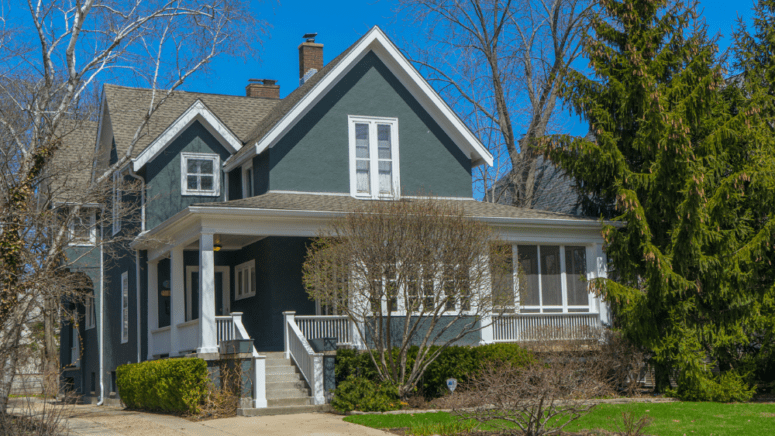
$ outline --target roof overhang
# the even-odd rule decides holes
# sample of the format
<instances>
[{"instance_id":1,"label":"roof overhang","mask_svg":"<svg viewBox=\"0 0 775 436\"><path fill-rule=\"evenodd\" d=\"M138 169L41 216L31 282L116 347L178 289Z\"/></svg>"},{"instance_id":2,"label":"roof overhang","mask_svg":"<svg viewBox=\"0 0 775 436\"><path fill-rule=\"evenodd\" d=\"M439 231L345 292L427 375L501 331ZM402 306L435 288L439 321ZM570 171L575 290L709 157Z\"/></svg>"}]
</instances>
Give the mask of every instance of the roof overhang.
<instances>
[{"instance_id":1,"label":"roof overhang","mask_svg":"<svg viewBox=\"0 0 775 436\"><path fill-rule=\"evenodd\" d=\"M231 153L235 153L242 148L242 143L201 100L198 99L182 114L161 134L133 160L133 171L138 171L146 164L152 160L160 153L182 133L195 122L199 121L219 142L223 146Z\"/></svg>"},{"instance_id":2,"label":"roof overhang","mask_svg":"<svg viewBox=\"0 0 775 436\"><path fill-rule=\"evenodd\" d=\"M493 157L478 138L413 66L380 28L375 26L363 37L355 47L278 122L274 125L270 131L255 143L255 154L248 153L225 165L225 169L229 171L240 165L247 159L259 154L272 147L311 109L370 51L374 52L442 128L453 141L471 160L474 167L482 164L493 165Z\"/></svg>"}]
</instances>

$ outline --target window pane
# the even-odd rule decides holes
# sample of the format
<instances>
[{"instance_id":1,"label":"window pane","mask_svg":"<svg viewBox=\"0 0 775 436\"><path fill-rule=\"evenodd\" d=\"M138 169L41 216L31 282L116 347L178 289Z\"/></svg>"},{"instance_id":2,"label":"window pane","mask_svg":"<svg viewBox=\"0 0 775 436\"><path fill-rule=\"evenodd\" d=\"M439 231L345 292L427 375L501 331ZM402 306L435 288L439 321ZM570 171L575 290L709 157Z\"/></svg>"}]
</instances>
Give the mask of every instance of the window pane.
<instances>
[{"instance_id":1,"label":"window pane","mask_svg":"<svg viewBox=\"0 0 775 436\"><path fill-rule=\"evenodd\" d=\"M521 300L519 304L527 306L539 306L538 284L537 246L529 246L521 245L517 248L519 264L525 277L525 283L520 285Z\"/></svg>"},{"instance_id":2,"label":"window pane","mask_svg":"<svg viewBox=\"0 0 775 436\"><path fill-rule=\"evenodd\" d=\"M379 169L379 179L380 193L392 193L392 162L388 161L381 161L378 163Z\"/></svg>"},{"instance_id":3,"label":"window pane","mask_svg":"<svg viewBox=\"0 0 775 436\"><path fill-rule=\"evenodd\" d=\"M198 188L198 177L196 176L187 176L187 188L193 190L199 189Z\"/></svg>"},{"instance_id":4,"label":"window pane","mask_svg":"<svg viewBox=\"0 0 775 436\"><path fill-rule=\"evenodd\" d=\"M250 286L248 290L249 293L254 293L256 288L255 289L256 283L256 275L255 268L251 268L250 273Z\"/></svg>"},{"instance_id":5,"label":"window pane","mask_svg":"<svg viewBox=\"0 0 775 436\"><path fill-rule=\"evenodd\" d=\"M378 155L379 159L391 159L391 130L390 125L380 124L378 127Z\"/></svg>"},{"instance_id":6,"label":"window pane","mask_svg":"<svg viewBox=\"0 0 775 436\"><path fill-rule=\"evenodd\" d=\"M241 270L237 272L237 287L236 292L237 290L237 295L240 296L243 294L243 284L242 279L243 275L242 270Z\"/></svg>"},{"instance_id":7,"label":"window pane","mask_svg":"<svg viewBox=\"0 0 775 436\"><path fill-rule=\"evenodd\" d=\"M503 265L491 265L492 294L493 300L493 304L497 307L509 307L514 306L514 291L513 268L512 245L507 245L502 248L506 251Z\"/></svg>"},{"instance_id":8,"label":"window pane","mask_svg":"<svg viewBox=\"0 0 775 436\"><path fill-rule=\"evenodd\" d=\"M187 162L187 172L190 174L195 174L199 173L199 161L195 159L188 159Z\"/></svg>"},{"instance_id":9,"label":"window pane","mask_svg":"<svg viewBox=\"0 0 775 436\"><path fill-rule=\"evenodd\" d=\"M213 161L211 160L203 160L202 159L200 169L202 174L212 174L213 172Z\"/></svg>"},{"instance_id":10,"label":"window pane","mask_svg":"<svg viewBox=\"0 0 775 436\"><path fill-rule=\"evenodd\" d=\"M213 176L201 176L201 190L208 191L214 190L213 189L213 180L214 180Z\"/></svg>"},{"instance_id":11,"label":"window pane","mask_svg":"<svg viewBox=\"0 0 775 436\"><path fill-rule=\"evenodd\" d=\"M435 306L434 302L435 298L435 287L433 274L431 268L425 267L423 275L423 292L425 296L424 299L423 304L426 312L435 311Z\"/></svg>"},{"instance_id":12,"label":"window pane","mask_svg":"<svg viewBox=\"0 0 775 436\"><path fill-rule=\"evenodd\" d=\"M246 171L246 198L248 197L252 197L253 195L253 173L252 168L251 168Z\"/></svg>"},{"instance_id":13,"label":"window pane","mask_svg":"<svg viewBox=\"0 0 775 436\"><path fill-rule=\"evenodd\" d=\"M356 148L356 158L369 158L369 124L355 124Z\"/></svg>"},{"instance_id":14,"label":"window pane","mask_svg":"<svg viewBox=\"0 0 775 436\"><path fill-rule=\"evenodd\" d=\"M356 165L357 189L358 192L366 193L370 193L370 178L369 161L356 161Z\"/></svg>"},{"instance_id":15,"label":"window pane","mask_svg":"<svg viewBox=\"0 0 775 436\"><path fill-rule=\"evenodd\" d=\"M586 251L584 247L565 247L566 277L566 286L568 294L568 305L573 306L584 306L588 305L588 298L587 283L583 280L586 275Z\"/></svg>"},{"instance_id":16,"label":"window pane","mask_svg":"<svg viewBox=\"0 0 775 436\"><path fill-rule=\"evenodd\" d=\"M542 306L561 306L562 304L560 273L560 254L558 246L541 246L541 276Z\"/></svg>"}]
</instances>

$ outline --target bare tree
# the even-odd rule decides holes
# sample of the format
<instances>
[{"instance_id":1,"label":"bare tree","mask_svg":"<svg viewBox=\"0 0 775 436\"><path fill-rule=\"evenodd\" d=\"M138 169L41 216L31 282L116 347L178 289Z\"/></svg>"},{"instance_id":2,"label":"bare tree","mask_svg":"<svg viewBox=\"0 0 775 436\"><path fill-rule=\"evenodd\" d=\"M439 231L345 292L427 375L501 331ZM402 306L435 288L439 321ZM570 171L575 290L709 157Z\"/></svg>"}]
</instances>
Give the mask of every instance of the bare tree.
<instances>
[{"instance_id":1,"label":"bare tree","mask_svg":"<svg viewBox=\"0 0 775 436\"><path fill-rule=\"evenodd\" d=\"M580 41L587 27L587 20L594 0L401 0L399 10L401 16L415 16L415 25L426 39L413 49L410 56L481 139L496 159L493 167L481 166L477 168L476 187L484 196L485 201L496 202L503 201L499 196L506 192L515 206L533 208L536 195L536 161L539 156L537 141L550 131L556 115L561 83L568 68L580 56ZM507 189L492 189L499 180Z\"/></svg>"},{"instance_id":2,"label":"bare tree","mask_svg":"<svg viewBox=\"0 0 775 436\"><path fill-rule=\"evenodd\" d=\"M206 69L210 60L223 53L238 55L252 51L247 43L256 43L264 23L257 23L240 0L81 0L31 0L26 3L25 19L2 20L5 26L0 33L0 206L0 354L0 410L4 410L16 366L18 346L26 314L37 308L50 318L46 330L54 327L53 316L61 310L60 303L64 297L78 297L78 290L91 286L79 274L67 274L85 253L75 255L68 248L84 227L85 208L109 205L111 176L127 164L155 111L195 72ZM91 138L75 138L82 142L77 152L81 162L57 166L57 157L66 143L97 118L98 82L110 79L153 89L152 98L127 150L111 164L92 174L94 134ZM133 203L128 201L119 206L118 215L135 216ZM108 218L101 208L96 223L86 225L86 229L100 228ZM113 246L111 238L99 238L94 249ZM132 197L132 186L120 187L125 197ZM84 160L87 166L85 180L77 180L82 177ZM48 358L55 356L55 350L46 350Z\"/></svg>"},{"instance_id":3,"label":"bare tree","mask_svg":"<svg viewBox=\"0 0 775 436\"><path fill-rule=\"evenodd\" d=\"M380 378L397 386L401 397L410 393L428 366L447 347L489 325L493 311L507 303L513 304L513 294L493 292L490 284L494 278L507 276L501 270L507 266L506 251L493 244L495 236L486 224L465 217L454 201L446 202L430 199L392 202L369 202L362 208L333 221L326 233L311 245L304 267L304 280L310 297L332 312L347 315L357 328L359 334L374 351L371 356ZM417 346L416 358L411 363L408 358L409 348Z\"/></svg>"}]
</instances>

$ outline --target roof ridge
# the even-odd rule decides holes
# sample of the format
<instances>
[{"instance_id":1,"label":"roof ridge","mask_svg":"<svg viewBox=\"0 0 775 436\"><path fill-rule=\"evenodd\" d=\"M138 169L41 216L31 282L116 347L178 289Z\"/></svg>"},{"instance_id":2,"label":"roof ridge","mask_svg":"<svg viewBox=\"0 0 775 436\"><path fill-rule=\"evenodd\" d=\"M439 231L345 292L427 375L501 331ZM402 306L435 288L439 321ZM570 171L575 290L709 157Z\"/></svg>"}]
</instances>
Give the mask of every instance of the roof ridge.
<instances>
[{"instance_id":1,"label":"roof ridge","mask_svg":"<svg viewBox=\"0 0 775 436\"><path fill-rule=\"evenodd\" d=\"M283 99L278 99L257 97L253 97L241 95L223 94L181 90L176 89L171 92L176 93L182 93L196 95L202 95L224 97L229 97L245 99L256 99L265 100L280 101ZM138 91L142 91L149 92L154 91L154 88L134 87L107 83L103 85L104 87L119 88ZM161 88L157 88L156 91L168 91Z\"/></svg>"}]
</instances>

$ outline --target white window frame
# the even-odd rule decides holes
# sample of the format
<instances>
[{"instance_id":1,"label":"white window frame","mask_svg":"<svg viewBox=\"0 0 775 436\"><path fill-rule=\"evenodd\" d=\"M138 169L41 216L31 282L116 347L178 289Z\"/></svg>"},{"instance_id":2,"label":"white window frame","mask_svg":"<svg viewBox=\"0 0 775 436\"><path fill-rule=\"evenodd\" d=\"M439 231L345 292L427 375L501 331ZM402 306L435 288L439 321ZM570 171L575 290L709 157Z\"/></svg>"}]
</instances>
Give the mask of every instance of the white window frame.
<instances>
[{"instance_id":1,"label":"white window frame","mask_svg":"<svg viewBox=\"0 0 775 436\"><path fill-rule=\"evenodd\" d=\"M230 313L230 266L214 266L214 273L222 273L223 280L222 285L222 305L224 308L226 313ZM200 269L199 266L186 266L186 321L192 320L193 309L192 300L193 281L192 274L195 272L199 273Z\"/></svg>"},{"instance_id":2,"label":"white window frame","mask_svg":"<svg viewBox=\"0 0 775 436\"><path fill-rule=\"evenodd\" d=\"M252 297L256 295L256 291L257 283L256 285L257 277L255 267L255 259L251 260L235 266L235 294L234 299L235 301ZM253 277L256 277L252 284L252 289L250 289L250 285L251 271ZM240 274L245 272L248 274L243 274L243 280L240 280Z\"/></svg>"},{"instance_id":3,"label":"white window frame","mask_svg":"<svg viewBox=\"0 0 775 436\"><path fill-rule=\"evenodd\" d=\"M113 188L112 221L112 234L115 235L121 230L120 204L122 200L121 183L121 173L117 171L113 173Z\"/></svg>"},{"instance_id":4,"label":"white window frame","mask_svg":"<svg viewBox=\"0 0 775 436\"><path fill-rule=\"evenodd\" d=\"M81 207L81 211L90 211L89 218L90 216L90 232L88 240L76 239L75 232L75 228L77 224L76 219L71 220L68 226L68 230L70 234L70 238L69 246L94 246L96 243L97 228L96 230L96 210L92 208Z\"/></svg>"},{"instance_id":5,"label":"white window frame","mask_svg":"<svg viewBox=\"0 0 775 436\"><path fill-rule=\"evenodd\" d=\"M215 197L220 196L221 170L220 155L213 153L200 153L182 152L180 156L181 195L188 196L198 196ZM194 190L188 188L187 179L187 159L208 160L213 161L213 190Z\"/></svg>"},{"instance_id":6,"label":"white window frame","mask_svg":"<svg viewBox=\"0 0 775 436\"><path fill-rule=\"evenodd\" d=\"M543 244L532 242L526 243L516 243L512 244L513 256L515 304L520 313L524 309L533 311L538 310L538 312L526 312L525 314L598 314L595 303L595 296L588 289L588 304L584 306L577 305L571 306L568 303L568 296L566 268L565 261L565 250L567 246L578 247L584 247L586 260L586 277L590 279L590 258L593 254L590 246L582 244L564 244L560 245L550 244ZM520 304L520 297L518 293L519 286L517 273L519 265L518 248L519 245L532 246L536 246L537 262L537 274L538 278L537 283L539 305L529 306ZM561 292L561 305L557 306L548 306L543 305L541 259L541 245L546 246L559 247L559 253ZM586 309L587 311L569 312L574 309L579 310ZM561 308L561 312L556 311Z\"/></svg>"},{"instance_id":7,"label":"white window frame","mask_svg":"<svg viewBox=\"0 0 775 436\"><path fill-rule=\"evenodd\" d=\"M129 286L128 271L121 274L121 293L122 297L121 314L121 343L123 344L129 342Z\"/></svg>"},{"instance_id":8,"label":"white window frame","mask_svg":"<svg viewBox=\"0 0 775 436\"><path fill-rule=\"evenodd\" d=\"M352 197L372 199L391 199L400 197L399 139L397 118L373 117L348 115L349 157L350 189ZM369 124L370 152L370 194L358 193L357 186L355 124ZM379 194L378 150L377 124L387 124L391 126L392 194Z\"/></svg>"},{"instance_id":9,"label":"white window frame","mask_svg":"<svg viewBox=\"0 0 775 436\"><path fill-rule=\"evenodd\" d=\"M242 167L242 198L248 198L254 196L255 179L255 175L252 162L251 160ZM247 177L249 171L250 173L250 181ZM250 192L248 195L248 190Z\"/></svg>"},{"instance_id":10,"label":"white window frame","mask_svg":"<svg viewBox=\"0 0 775 436\"><path fill-rule=\"evenodd\" d=\"M85 329L88 330L96 327L96 315L95 311L94 296L92 292L91 294L87 295L84 303L85 311L84 319Z\"/></svg>"}]
</instances>

